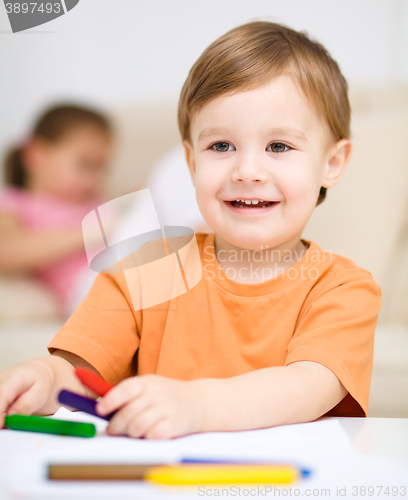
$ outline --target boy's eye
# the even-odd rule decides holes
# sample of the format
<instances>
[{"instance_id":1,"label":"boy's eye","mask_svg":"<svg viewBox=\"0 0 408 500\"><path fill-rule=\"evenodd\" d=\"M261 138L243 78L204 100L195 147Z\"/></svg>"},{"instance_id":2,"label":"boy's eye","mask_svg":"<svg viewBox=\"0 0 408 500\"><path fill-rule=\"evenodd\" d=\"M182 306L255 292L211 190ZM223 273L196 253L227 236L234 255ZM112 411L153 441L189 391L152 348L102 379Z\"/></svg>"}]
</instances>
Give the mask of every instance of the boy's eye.
<instances>
[{"instance_id":1,"label":"boy's eye","mask_svg":"<svg viewBox=\"0 0 408 500\"><path fill-rule=\"evenodd\" d=\"M219 142L214 144L213 144L210 149L212 149L218 152L227 152L233 150L228 148L230 147L233 148L228 142Z\"/></svg>"},{"instance_id":2,"label":"boy's eye","mask_svg":"<svg viewBox=\"0 0 408 500\"><path fill-rule=\"evenodd\" d=\"M276 153L280 153L285 152L291 149L290 147L283 143L279 142L276 142L269 145L268 148L270 147L272 152Z\"/></svg>"},{"instance_id":3,"label":"boy's eye","mask_svg":"<svg viewBox=\"0 0 408 500\"><path fill-rule=\"evenodd\" d=\"M291 147L281 142L275 142L271 144L270 144L267 149L270 148L271 152L278 153L282 153L292 149ZM227 152L233 150L233 146L230 143L226 142L219 142L214 144L209 148L219 152Z\"/></svg>"}]
</instances>

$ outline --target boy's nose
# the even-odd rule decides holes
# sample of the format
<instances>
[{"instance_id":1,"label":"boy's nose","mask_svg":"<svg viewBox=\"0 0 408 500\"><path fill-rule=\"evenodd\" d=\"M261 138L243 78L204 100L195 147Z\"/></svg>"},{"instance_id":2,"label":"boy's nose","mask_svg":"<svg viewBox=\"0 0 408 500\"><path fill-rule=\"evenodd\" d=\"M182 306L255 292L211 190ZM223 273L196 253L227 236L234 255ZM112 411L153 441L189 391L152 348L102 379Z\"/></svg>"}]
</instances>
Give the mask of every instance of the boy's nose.
<instances>
[{"instance_id":1,"label":"boy's nose","mask_svg":"<svg viewBox=\"0 0 408 500\"><path fill-rule=\"evenodd\" d=\"M234 182L244 182L249 183L254 182L265 183L268 179L268 173L266 169L258 160L254 159L248 159L237 162L231 173L231 180Z\"/></svg>"}]
</instances>

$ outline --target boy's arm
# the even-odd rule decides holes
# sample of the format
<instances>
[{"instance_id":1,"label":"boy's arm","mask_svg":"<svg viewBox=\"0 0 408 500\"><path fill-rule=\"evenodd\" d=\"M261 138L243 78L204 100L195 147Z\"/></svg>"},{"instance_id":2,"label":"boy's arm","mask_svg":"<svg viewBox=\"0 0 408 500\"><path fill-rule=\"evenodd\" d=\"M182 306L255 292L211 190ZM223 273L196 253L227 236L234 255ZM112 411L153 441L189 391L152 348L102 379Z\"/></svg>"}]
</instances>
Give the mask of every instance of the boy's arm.
<instances>
[{"instance_id":1,"label":"boy's arm","mask_svg":"<svg viewBox=\"0 0 408 500\"><path fill-rule=\"evenodd\" d=\"M53 390L48 401L47 406L41 409L43 413L55 413L61 405L57 400L60 390L65 389L75 392L78 394L95 399L97 395L83 385L76 375L74 371L76 367L82 367L91 370L100 375L95 368L82 358L70 352L62 350L55 350L50 356L44 356L44 362L48 363L53 369L55 375Z\"/></svg>"},{"instance_id":2,"label":"boy's arm","mask_svg":"<svg viewBox=\"0 0 408 500\"><path fill-rule=\"evenodd\" d=\"M89 363L79 356L70 352L60 349L56 349L52 354L52 356L57 356L62 358L69 362L74 368L79 367L86 368L93 371L100 376L101 376L99 372ZM76 378L75 376L76 380L79 380Z\"/></svg>"},{"instance_id":3,"label":"boy's arm","mask_svg":"<svg viewBox=\"0 0 408 500\"><path fill-rule=\"evenodd\" d=\"M174 437L191 433L211 431L236 431L270 427L275 425L305 422L315 420L336 405L347 395L347 391L329 369L318 363L307 361L300 361L284 366L265 368L242 375L223 379L199 379L188 381L182 381L156 375L145 375L124 380L106 394L97 404L97 410L102 416L117 410L107 429L108 433L117 435L126 434L133 437L144 437L157 439Z\"/></svg>"},{"instance_id":4,"label":"boy's arm","mask_svg":"<svg viewBox=\"0 0 408 500\"><path fill-rule=\"evenodd\" d=\"M339 403L348 393L334 373L325 366L315 362L307 361L299 361L286 366L265 368L227 379L201 379L194 381L202 399L202 413L201 431L233 431L269 427L277 425L305 422L314 420L323 415Z\"/></svg>"},{"instance_id":5,"label":"boy's arm","mask_svg":"<svg viewBox=\"0 0 408 500\"><path fill-rule=\"evenodd\" d=\"M65 351L55 351L53 355L44 356L31 360L25 361L13 367L0 372L0 429L3 425L3 412L12 413L47 415L55 413L61 405L57 400L58 393L62 389L68 389L88 397L96 397L93 392L83 386L74 373L74 366L81 366L96 370L80 357Z\"/></svg>"},{"instance_id":6,"label":"boy's arm","mask_svg":"<svg viewBox=\"0 0 408 500\"><path fill-rule=\"evenodd\" d=\"M65 389L72 391L84 396L94 398L98 397L93 392L82 384L76 375L74 371L76 367L82 367L87 368L100 375L90 364L80 357L67 351L57 350L50 355L42 357L32 361L42 362L49 366L53 373L53 386L46 405L37 412L43 414L54 414L62 405L57 400L60 390Z\"/></svg>"}]
</instances>

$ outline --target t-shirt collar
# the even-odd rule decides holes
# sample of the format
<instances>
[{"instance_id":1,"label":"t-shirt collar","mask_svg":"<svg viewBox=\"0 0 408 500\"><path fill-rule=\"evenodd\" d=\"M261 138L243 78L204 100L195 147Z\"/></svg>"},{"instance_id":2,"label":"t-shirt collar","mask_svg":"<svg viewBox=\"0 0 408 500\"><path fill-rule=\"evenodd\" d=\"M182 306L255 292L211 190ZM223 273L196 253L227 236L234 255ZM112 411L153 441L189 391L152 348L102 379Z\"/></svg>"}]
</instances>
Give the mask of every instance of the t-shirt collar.
<instances>
[{"instance_id":1,"label":"t-shirt collar","mask_svg":"<svg viewBox=\"0 0 408 500\"><path fill-rule=\"evenodd\" d=\"M291 289L299 283L299 279L306 281L316 279L317 272L309 272L313 269L318 269L324 260L324 253L320 246L311 241L302 239L302 241L308 248L304 253L301 258L285 271L270 279L257 283L242 283L230 278L219 264L215 254L214 244L215 238L215 233L210 233L206 235L203 244L203 254L202 258L203 268L203 279L212 280L221 288L235 295L251 297L267 295L284 288Z\"/></svg>"}]
</instances>

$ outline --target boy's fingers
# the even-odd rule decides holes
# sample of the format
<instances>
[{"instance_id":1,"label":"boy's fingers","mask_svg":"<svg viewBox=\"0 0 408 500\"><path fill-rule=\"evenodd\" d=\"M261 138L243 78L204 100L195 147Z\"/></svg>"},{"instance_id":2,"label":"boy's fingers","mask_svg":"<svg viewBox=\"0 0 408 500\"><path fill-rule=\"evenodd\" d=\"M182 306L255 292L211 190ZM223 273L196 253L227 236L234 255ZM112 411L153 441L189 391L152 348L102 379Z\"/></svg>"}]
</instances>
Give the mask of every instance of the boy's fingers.
<instances>
[{"instance_id":1,"label":"boy's fingers","mask_svg":"<svg viewBox=\"0 0 408 500\"><path fill-rule=\"evenodd\" d=\"M143 391L143 385L139 378L130 378L121 382L112 389L97 403L96 410L101 415L105 415L110 413L125 405L133 399L141 395Z\"/></svg>"},{"instance_id":2,"label":"boy's fingers","mask_svg":"<svg viewBox=\"0 0 408 500\"><path fill-rule=\"evenodd\" d=\"M10 401L9 391L4 387L1 387L0 392L0 428L2 428L4 424L4 419L3 415L7 410L8 409L10 404L13 400Z\"/></svg>"},{"instance_id":3,"label":"boy's fingers","mask_svg":"<svg viewBox=\"0 0 408 500\"><path fill-rule=\"evenodd\" d=\"M152 428L158 424L158 422L164 420L165 418L162 413L157 406L150 406L143 411L138 414L135 418L131 419L126 428L126 434L131 437L138 438L144 436L148 430Z\"/></svg>"},{"instance_id":4,"label":"boy's fingers","mask_svg":"<svg viewBox=\"0 0 408 500\"><path fill-rule=\"evenodd\" d=\"M7 384L6 382L1 383L0 388L0 427L3 427L4 423L4 419L3 414L10 410L13 403L19 396L30 388L30 384L20 378L16 379L7 380Z\"/></svg>"},{"instance_id":5,"label":"boy's fingers","mask_svg":"<svg viewBox=\"0 0 408 500\"><path fill-rule=\"evenodd\" d=\"M146 430L144 436L148 439L168 439L176 435L172 430L169 420L165 418L162 418L155 422L150 428Z\"/></svg>"},{"instance_id":6,"label":"boy's fingers","mask_svg":"<svg viewBox=\"0 0 408 500\"><path fill-rule=\"evenodd\" d=\"M150 404L145 398L140 397L134 400L129 403L115 413L114 417L110 420L109 425L107 430L109 434L114 434L116 435L125 434L127 427L131 420L137 418L139 414L149 408Z\"/></svg>"},{"instance_id":7,"label":"boy's fingers","mask_svg":"<svg viewBox=\"0 0 408 500\"><path fill-rule=\"evenodd\" d=\"M34 384L29 390L25 392L12 403L7 412L9 414L13 413L24 414L31 414L37 410L42 404L39 404L40 388Z\"/></svg>"}]
</instances>

